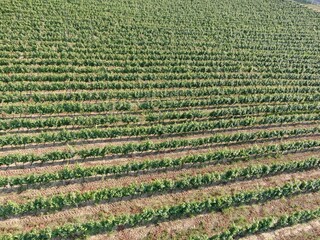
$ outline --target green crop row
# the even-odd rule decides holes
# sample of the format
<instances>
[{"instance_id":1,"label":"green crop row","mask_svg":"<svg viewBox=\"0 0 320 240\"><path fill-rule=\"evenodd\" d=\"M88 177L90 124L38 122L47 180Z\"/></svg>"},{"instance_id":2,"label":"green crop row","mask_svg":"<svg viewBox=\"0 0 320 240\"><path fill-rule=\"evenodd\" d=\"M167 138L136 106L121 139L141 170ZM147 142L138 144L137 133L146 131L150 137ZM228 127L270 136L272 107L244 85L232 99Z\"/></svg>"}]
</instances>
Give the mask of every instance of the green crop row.
<instances>
[{"instance_id":1,"label":"green crop row","mask_svg":"<svg viewBox=\"0 0 320 240\"><path fill-rule=\"evenodd\" d=\"M31 101L35 103L66 101L85 101L118 99L121 100L133 99L158 98L190 97L204 97L209 96L246 95L269 94L294 94L292 93L301 94L317 94L320 92L320 88L314 87L279 87L260 87L232 88L207 88L193 89L155 90L144 90L136 89L131 91L127 90L99 91L76 92L58 93L39 93L23 94L15 92L13 93L3 93L0 97L0 102L5 103L26 102Z\"/></svg>"},{"instance_id":2,"label":"green crop row","mask_svg":"<svg viewBox=\"0 0 320 240\"><path fill-rule=\"evenodd\" d=\"M289 123L295 123L303 121L316 121L320 120L320 115L298 115L278 116L270 115L272 116L260 117L261 118L250 117L241 119L237 118L236 119L203 121L193 121L181 123L166 125L159 124L152 126L115 127L113 127L102 129L96 128L92 128L76 130L63 130L52 133L48 133L44 132L39 134L29 135L24 135L18 134L12 135L0 136L0 146L9 146L24 145L33 143L40 144L38 143L59 142L66 142L83 139L85 140L103 138L113 138L125 136L148 136L152 135L159 136L167 134L172 134L187 133L212 130L217 129L223 129L240 127Z\"/></svg>"},{"instance_id":3,"label":"green crop row","mask_svg":"<svg viewBox=\"0 0 320 240\"><path fill-rule=\"evenodd\" d=\"M293 183L288 183L281 186L255 191L245 191L237 193L233 195L227 195L216 198L209 198L199 201L186 202L175 205L166 206L156 209L144 209L141 213L112 216L105 219L75 224L68 224L58 227L52 229L48 228L41 230L33 230L33 231L20 234L3 236L4 239L9 240L18 239L22 240L41 239L49 239L53 238L66 239L72 239L100 233L113 231L118 226L132 227L144 224L156 223L160 221L178 219L183 217L195 215L207 212L218 211L235 206L247 205L253 202L260 203L272 200L299 194L304 194L310 192L316 192L320 190L320 180L311 180L309 181L301 181Z\"/></svg>"},{"instance_id":4,"label":"green crop row","mask_svg":"<svg viewBox=\"0 0 320 240\"><path fill-rule=\"evenodd\" d=\"M81 82L50 82L50 85L45 82L24 82L4 83L0 84L0 90L4 92L13 91L45 91L68 90L102 90L141 89L155 89L178 88L194 88L213 87L226 86L230 87L253 86L298 86L296 87L310 86L319 87L320 85L319 81L315 80L295 80L277 79L279 80L267 79L230 79L218 80L220 79L204 80L200 79L194 80L168 81L157 81L143 82L139 81L135 82L124 82L120 81L108 82L95 82L91 83Z\"/></svg>"},{"instance_id":5,"label":"green crop row","mask_svg":"<svg viewBox=\"0 0 320 240\"><path fill-rule=\"evenodd\" d=\"M108 201L112 199L120 199L124 197L129 197L140 196L144 194L153 194L159 192L164 192L197 188L213 184L225 183L232 181L252 179L260 178L271 175L291 172L304 171L312 169L318 169L320 166L320 159L316 158L312 158L304 161L291 162L282 164L263 165L257 166L251 166L244 168L239 168L231 169L227 171L219 173L211 173L201 174L180 178L176 180L164 179L165 180L159 179L149 182L138 184L131 184L125 187L103 188L98 190L94 190L82 193L80 192L74 192L66 194L60 194L48 197L39 197L25 203L8 202L4 205L0 205L0 217L6 218L11 216L31 213L53 211L60 210L67 207L76 207L87 202L101 203L103 201Z\"/></svg>"},{"instance_id":6,"label":"green crop row","mask_svg":"<svg viewBox=\"0 0 320 240\"><path fill-rule=\"evenodd\" d=\"M191 164L201 164L211 162L218 163L239 161L240 160L247 160L250 158L260 156L272 156L289 152L294 152L306 150L311 150L320 146L320 141L300 141L296 142L281 144L276 144L259 147L254 147L237 150L220 150L204 154L190 155L178 158L167 158L156 160L148 160L140 162L130 162L124 165L108 166L97 166L84 168L82 167L77 167L73 169L66 168L57 172L51 173L33 174L25 176L0 177L0 187L22 185L26 184L47 183L56 181L83 178L102 175L119 174L156 169L168 169L176 167L180 167ZM25 155L9 155L1 158L2 163L10 164L16 162L28 162L41 161L45 162L49 161L53 161L61 159L68 159L73 157L77 154L70 152L60 152L58 151L40 155L29 154ZM91 156L96 156L94 151ZM100 155L101 157L101 153L96 153Z\"/></svg>"},{"instance_id":7,"label":"green crop row","mask_svg":"<svg viewBox=\"0 0 320 240\"><path fill-rule=\"evenodd\" d=\"M87 116L59 117L61 116L32 119L26 118L17 118L5 120L0 120L0 129L4 130L25 128L29 129L51 127L74 126L94 126L108 124L112 124L121 122L126 123L136 123L144 119L148 122L162 121L167 119L174 120L186 119L205 118L213 118L222 117L224 118L234 116L247 116L253 114L281 114L279 115L288 114L306 113L310 112L314 113L320 110L320 104L291 104L289 105L262 105L247 107L242 107L236 108L234 107L217 109L205 112L196 110L180 112L176 111L170 112L136 115L121 114L123 115L116 114L92 116Z\"/></svg>"},{"instance_id":8,"label":"green crop row","mask_svg":"<svg viewBox=\"0 0 320 240\"><path fill-rule=\"evenodd\" d=\"M320 208L318 208L314 210L304 210L292 213L293 214L282 215L278 217L272 217L274 216L264 218L256 221L245 226L233 226L221 233L210 237L206 236L191 236L189 240L219 240L236 239L259 233L271 231L286 227L295 226L293 225L305 223L320 218Z\"/></svg>"}]
</instances>

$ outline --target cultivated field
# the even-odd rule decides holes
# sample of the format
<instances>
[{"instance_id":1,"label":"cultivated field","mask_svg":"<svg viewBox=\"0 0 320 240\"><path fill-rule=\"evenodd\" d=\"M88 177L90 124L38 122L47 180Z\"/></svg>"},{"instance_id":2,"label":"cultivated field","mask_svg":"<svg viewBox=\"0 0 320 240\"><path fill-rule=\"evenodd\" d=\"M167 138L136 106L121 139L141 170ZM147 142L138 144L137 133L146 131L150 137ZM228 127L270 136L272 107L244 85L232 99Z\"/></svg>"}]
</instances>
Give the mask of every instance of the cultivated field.
<instances>
[{"instance_id":1,"label":"cultivated field","mask_svg":"<svg viewBox=\"0 0 320 240\"><path fill-rule=\"evenodd\" d=\"M285 0L104 0L0 0L0 239L84 239L198 239L318 239L320 233L320 14L296 2Z\"/></svg>"}]
</instances>

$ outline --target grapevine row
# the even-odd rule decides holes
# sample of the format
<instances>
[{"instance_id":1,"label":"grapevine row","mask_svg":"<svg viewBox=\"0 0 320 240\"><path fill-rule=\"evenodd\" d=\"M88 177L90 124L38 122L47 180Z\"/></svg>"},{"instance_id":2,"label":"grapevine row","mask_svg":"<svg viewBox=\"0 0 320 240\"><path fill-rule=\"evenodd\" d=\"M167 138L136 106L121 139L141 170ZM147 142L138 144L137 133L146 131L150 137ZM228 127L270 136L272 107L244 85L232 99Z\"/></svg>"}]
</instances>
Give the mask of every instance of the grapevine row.
<instances>
[{"instance_id":1,"label":"grapevine row","mask_svg":"<svg viewBox=\"0 0 320 240\"><path fill-rule=\"evenodd\" d=\"M149 122L160 121L167 119L174 120L181 119L210 118L234 116L247 116L251 114L285 114L302 112L303 113L312 112L314 113L320 110L320 104L291 104L289 105L278 105L274 106L266 105L260 105L248 107L230 108L224 108L213 110L209 112L198 111L174 112L167 112L159 114L148 114L145 116L129 115L123 114L123 115L89 116L59 117L51 117L34 119L22 118L18 118L6 120L0 120L0 130L16 129L25 128L29 129L36 128L70 126L94 126L121 122L128 123L136 123L144 119Z\"/></svg>"},{"instance_id":2,"label":"grapevine row","mask_svg":"<svg viewBox=\"0 0 320 240\"><path fill-rule=\"evenodd\" d=\"M319 76L319 74L303 73L274 73L270 72L254 73L227 72L221 73L214 73L206 72L208 73L198 72L188 72L186 73L151 73L135 74L131 73L125 74L115 74L111 73L99 74L75 74L71 73L67 74L34 75L19 75L19 74L8 76L5 75L0 77L1 82L9 83L12 82L21 82L25 81L34 82L41 82L46 81L59 82L72 81L76 82L80 81L85 82L108 81L140 81L169 80L169 81L176 80L181 80L192 79L196 80L201 79L266 79L279 79L302 80L316 80Z\"/></svg>"},{"instance_id":3,"label":"grapevine row","mask_svg":"<svg viewBox=\"0 0 320 240\"><path fill-rule=\"evenodd\" d=\"M81 167L77 167L73 169L66 168L54 173L33 174L25 176L0 177L0 187L22 185L26 184L47 183L56 181L83 178L101 175L119 174L156 169L168 169L176 167L182 167L189 164L198 164L212 162L216 163L231 162L248 159L255 156L272 156L289 152L295 152L305 150L311 150L320 146L320 141L300 141L296 142L281 144L277 144L259 147L253 147L245 149L235 150L220 150L204 154L191 155L178 158L167 158L156 160L148 160L140 162L130 162L124 165L108 166ZM54 161L58 159L66 159L74 157L76 155L71 152L60 152L58 151L42 155L26 154L28 155L10 155L1 158L2 162L8 164L15 162Z\"/></svg>"},{"instance_id":4,"label":"grapevine row","mask_svg":"<svg viewBox=\"0 0 320 240\"><path fill-rule=\"evenodd\" d=\"M168 73L186 73L190 72L195 73L229 72L255 72L266 73L270 72L275 73L290 73L319 74L320 72L316 65L312 66L304 64L296 64L280 62L276 64L266 64L254 62L249 65L245 62L231 61L233 62L225 62L221 64L212 63L204 66L199 64L170 66L171 65L149 66L142 67L136 66L132 67L128 66L109 69L102 67L85 67L83 68L67 66L51 67L46 66L44 67L36 67L28 66L28 68L21 65L12 67L0 67L0 73L5 74L5 73L22 74L38 73L55 74L59 73L72 74L80 74L103 73L107 72L113 74L155 74L159 73L163 74Z\"/></svg>"},{"instance_id":5,"label":"grapevine row","mask_svg":"<svg viewBox=\"0 0 320 240\"><path fill-rule=\"evenodd\" d=\"M158 124L153 126L123 127L114 127L103 129L95 128L83 129L76 131L64 130L52 133L48 133L44 132L36 135L23 135L19 134L2 136L0 138L0 146L6 146L10 145L14 146L19 145L23 145L35 143L37 144L41 143L56 142L66 142L83 139L85 140L103 138L114 138L126 136L148 136L152 135L159 136L166 134L172 134L187 133L212 130L217 129L225 129L230 128L251 126L289 123L295 123L305 121L316 121L320 120L320 115L299 115L277 116L273 115L259 118L249 118L224 120L206 121L201 122L193 121L169 125L164 125Z\"/></svg>"},{"instance_id":6,"label":"grapevine row","mask_svg":"<svg viewBox=\"0 0 320 240\"><path fill-rule=\"evenodd\" d=\"M159 49L160 45L152 49L135 49L126 45L121 45L120 48L112 48L110 44L101 47L101 45L94 47L94 51L88 51L88 45L84 48L80 49L67 48L65 52L59 56L56 52L52 52L51 46L46 50L43 45L47 43L41 43L43 50L38 49L37 52L31 51L26 51L28 46L13 46L11 40L10 45L1 45L0 53L2 57L0 61L1 65L8 65L8 61L14 65L19 64L32 65L30 64L45 65L71 65L94 66L114 66L118 67L129 66L153 66L164 65L174 66L186 62L186 61L193 65L205 61L213 61L218 64L227 61L251 63L261 62L262 64L279 63L280 56L291 63L301 60L305 63L317 63L317 59L315 55L304 53L304 54L285 52L267 52L262 55L255 52L239 51L235 52L233 51L226 52L221 49L210 50L188 49L181 47L177 50L177 45L174 47L166 44L165 49ZM26 57L23 59L15 58L15 52L19 53L24 52ZM264 37L270 36L266 34ZM314 41L311 37L310 41ZM99 51L96 50L99 46Z\"/></svg>"},{"instance_id":7,"label":"grapevine row","mask_svg":"<svg viewBox=\"0 0 320 240\"><path fill-rule=\"evenodd\" d=\"M91 126L91 127L99 125L112 124L121 122L126 123L138 123L140 119L138 115L101 115L99 116L88 116L60 117L53 117L33 119L23 118L18 118L7 120L0 120L0 130L4 130L25 128L30 129L37 128L54 127L71 126L75 127L84 126Z\"/></svg>"},{"instance_id":8,"label":"grapevine row","mask_svg":"<svg viewBox=\"0 0 320 240\"><path fill-rule=\"evenodd\" d=\"M211 237L203 236L198 236L190 238L193 240L218 240L235 239L245 237L249 235L255 234L292 226L299 224L305 223L320 218L320 208L313 210L306 210L295 212L289 215L283 215L279 217L267 217L254 222L246 226L233 226L221 233Z\"/></svg>"},{"instance_id":9,"label":"grapevine row","mask_svg":"<svg viewBox=\"0 0 320 240\"><path fill-rule=\"evenodd\" d=\"M301 95L295 94L276 94L272 95L244 95L227 97L223 97L200 99L166 100L143 101L139 103L127 102L110 102L90 103L68 102L50 103L15 105L4 105L0 106L0 112L8 114L42 114L65 113L76 113L95 112L118 111L126 111L134 109L143 110L165 109L172 108L199 107L223 105L244 104L271 103L282 103L293 102L297 103L312 102L316 102L320 101L320 94L305 94Z\"/></svg>"},{"instance_id":10,"label":"grapevine row","mask_svg":"<svg viewBox=\"0 0 320 240\"><path fill-rule=\"evenodd\" d=\"M281 87L258 87L236 88L212 88L190 89L164 90L165 91L149 90L145 91L139 90L127 91L123 90L109 91L95 91L79 92L57 93L44 93L20 94L16 92L12 93L5 93L0 96L0 102L5 103L26 102L31 101L35 103L47 102L70 101L85 101L117 99L122 100L134 99L155 98L191 97L218 96L237 95L270 94L291 94L295 93L300 94L317 94L320 92L320 88L314 87Z\"/></svg>"},{"instance_id":11,"label":"grapevine row","mask_svg":"<svg viewBox=\"0 0 320 240\"><path fill-rule=\"evenodd\" d=\"M0 63L0 73L31 73L29 72L38 73L78 73L111 72L123 73L162 72L176 72L182 69L187 69L193 71L197 71L200 67L204 67L211 71L214 69L211 67L235 67L240 65L245 68L252 67L256 67L260 68L267 67L274 69L284 68L311 68L317 66L317 64L310 61L286 63L284 62L270 62L255 60L248 61L235 59L227 60L219 59L219 61L207 60L184 60L180 61L170 60L158 61L160 60L145 62L147 61L103 61L104 65L102 65L102 61L86 61L95 66L85 65L77 65L72 63L73 66L63 65L35 65L34 63L26 65L24 63L12 65L4 64L6 59L4 59L2 66ZM107 67L118 67L110 71Z\"/></svg>"},{"instance_id":12,"label":"grapevine row","mask_svg":"<svg viewBox=\"0 0 320 240\"><path fill-rule=\"evenodd\" d=\"M100 233L113 231L116 227L120 225L128 227L132 227L144 224L156 223L160 221L177 219L193 215L197 215L206 212L220 211L224 209L236 206L247 205L253 202L260 203L272 200L299 194L303 194L311 192L316 192L320 190L320 180L311 180L309 181L301 181L293 183L291 182L278 187L271 188L255 191L245 191L237 193L233 195L227 195L216 198L208 198L201 201L196 201L186 202L175 205L167 206L156 209L144 209L142 212L134 214L126 214L108 217L107 219L93 221L75 224L68 224L52 229L48 228L41 230L34 230L30 232L14 235L5 235L6 239L18 239L22 240L59 238L62 239L73 239L82 236L94 235Z\"/></svg>"},{"instance_id":13,"label":"grapevine row","mask_svg":"<svg viewBox=\"0 0 320 240\"><path fill-rule=\"evenodd\" d=\"M176 180L168 179L159 179L149 182L138 184L130 184L129 186L109 188L103 188L101 189L88 191L83 193L79 192L74 192L66 194L60 194L48 197L39 197L25 203L21 203L9 202L3 205L0 205L0 217L5 218L16 215L35 213L40 211L43 212L61 210L66 207L74 207L85 204L87 202L93 202L97 204L103 201L109 201L112 199L120 199L124 197L129 197L140 196L146 194L153 194L159 192L164 192L180 190L192 189L214 184L226 183L232 181L262 178L271 175L315 169L320 168L320 159L316 158L312 158L304 161L288 162L290 163L266 165L252 166L244 168L239 168L231 169L227 171L219 173L214 172L184 177Z\"/></svg>"},{"instance_id":14,"label":"grapevine row","mask_svg":"<svg viewBox=\"0 0 320 240\"><path fill-rule=\"evenodd\" d=\"M217 79L209 80L203 80L197 79L199 80L166 81L159 81L143 82L139 81L135 82L121 82L123 81L115 82L95 82L91 83L81 82L50 82L50 84L45 84L48 82L38 82L40 83L28 82L11 83L0 84L0 90L4 92L13 91L38 91L77 90L104 90L139 89L156 89L179 88L194 88L213 87L226 86L230 87L251 86L301 86L299 87L308 86L320 87L319 81L315 80L294 80L280 79L276 80L270 79L252 79L248 80L246 79L236 80L228 79L221 80Z\"/></svg>"},{"instance_id":15,"label":"grapevine row","mask_svg":"<svg viewBox=\"0 0 320 240\"><path fill-rule=\"evenodd\" d=\"M261 113L268 114L291 114L303 111L303 112L308 111L315 113L316 111L320 110L320 104L291 104L289 105L280 105L276 106L264 105L260 105L247 107L229 108L224 108L213 110L209 112L198 111L194 110L184 112L180 112L176 111L157 114L158 113L150 113L145 117L146 121L154 122L155 121L162 121L167 119L174 120L185 119L206 118L210 117L243 116L247 116L253 114L257 114Z\"/></svg>"}]
</instances>

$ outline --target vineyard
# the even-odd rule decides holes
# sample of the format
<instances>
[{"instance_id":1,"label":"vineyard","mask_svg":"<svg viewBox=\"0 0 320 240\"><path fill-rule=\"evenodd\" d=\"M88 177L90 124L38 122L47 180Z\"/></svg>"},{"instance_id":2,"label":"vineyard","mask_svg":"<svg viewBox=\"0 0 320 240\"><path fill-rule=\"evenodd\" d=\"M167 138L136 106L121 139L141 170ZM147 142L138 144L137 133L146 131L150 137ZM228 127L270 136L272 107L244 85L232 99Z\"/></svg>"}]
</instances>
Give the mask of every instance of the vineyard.
<instances>
[{"instance_id":1,"label":"vineyard","mask_svg":"<svg viewBox=\"0 0 320 240\"><path fill-rule=\"evenodd\" d=\"M320 237L320 13L300 1L282 0L157 0L86 0L58 0L52 1L30 0L0 0L0 240L37 240L42 239L68 240L77 239L164 240L291 239L314 240Z\"/></svg>"}]
</instances>

